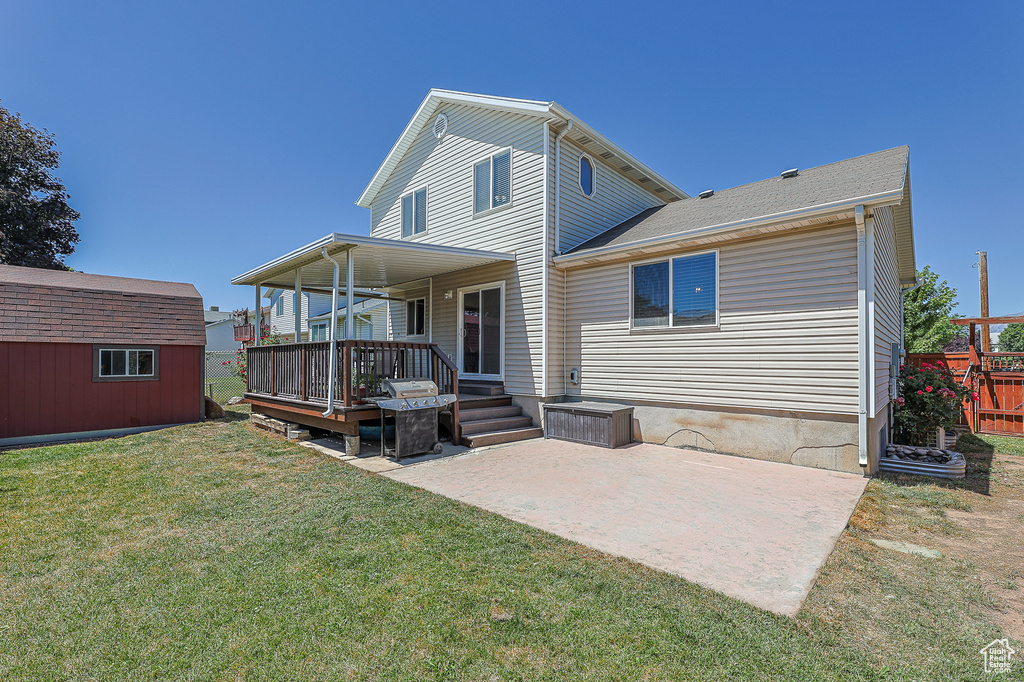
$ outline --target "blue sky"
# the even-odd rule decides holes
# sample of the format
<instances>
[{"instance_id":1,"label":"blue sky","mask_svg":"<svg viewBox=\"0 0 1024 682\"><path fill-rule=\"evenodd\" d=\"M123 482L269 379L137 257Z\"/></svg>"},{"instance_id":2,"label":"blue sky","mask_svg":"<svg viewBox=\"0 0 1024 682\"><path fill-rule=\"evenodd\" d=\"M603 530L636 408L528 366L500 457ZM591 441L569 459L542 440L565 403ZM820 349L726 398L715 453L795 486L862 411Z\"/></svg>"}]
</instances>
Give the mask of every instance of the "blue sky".
<instances>
[{"instance_id":1,"label":"blue sky","mask_svg":"<svg viewBox=\"0 0 1024 682\"><path fill-rule=\"evenodd\" d=\"M979 313L975 250L988 250L992 315L1024 311L1024 226L1019 205L1024 185L1024 2L670 3L385 3L52 2L8 0L0 5L0 103L55 134L64 156L60 174L82 218L77 225L83 241L67 263L87 272L194 282L209 304L227 309L251 305L252 289L229 285L230 277L332 231L367 234L370 214L354 202L429 89L437 87L559 102L687 192L729 187L773 176L786 167L805 168L903 144L910 144L918 264L929 264L960 291L961 314Z\"/></svg>"}]
</instances>

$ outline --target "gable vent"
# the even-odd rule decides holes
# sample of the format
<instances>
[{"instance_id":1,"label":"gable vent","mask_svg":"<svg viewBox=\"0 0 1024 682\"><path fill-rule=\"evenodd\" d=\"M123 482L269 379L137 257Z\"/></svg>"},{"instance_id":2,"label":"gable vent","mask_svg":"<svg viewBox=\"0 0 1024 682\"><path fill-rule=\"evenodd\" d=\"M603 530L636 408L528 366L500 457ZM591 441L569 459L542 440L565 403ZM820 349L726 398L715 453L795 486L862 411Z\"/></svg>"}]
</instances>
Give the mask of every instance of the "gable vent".
<instances>
[{"instance_id":1,"label":"gable vent","mask_svg":"<svg viewBox=\"0 0 1024 682\"><path fill-rule=\"evenodd\" d=\"M698 198L702 199L709 198L715 194L715 192L713 189L709 189L703 191L698 194Z\"/></svg>"},{"instance_id":2,"label":"gable vent","mask_svg":"<svg viewBox=\"0 0 1024 682\"><path fill-rule=\"evenodd\" d=\"M433 127L433 134L436 139L441 140L446 135L448 124L448 117L442 113L436 117Z\"/></svg>"},{"instance_id":3,"label":"gable vent","mask_svg":"<svg viewBox=\"0 0 1024 682\"><path fill-rule=\"evenodd\" d=\"M793 168L784 171L780 174L782 178L790 178L798 176L798 168Z\"/></svg>"}]
</instances>

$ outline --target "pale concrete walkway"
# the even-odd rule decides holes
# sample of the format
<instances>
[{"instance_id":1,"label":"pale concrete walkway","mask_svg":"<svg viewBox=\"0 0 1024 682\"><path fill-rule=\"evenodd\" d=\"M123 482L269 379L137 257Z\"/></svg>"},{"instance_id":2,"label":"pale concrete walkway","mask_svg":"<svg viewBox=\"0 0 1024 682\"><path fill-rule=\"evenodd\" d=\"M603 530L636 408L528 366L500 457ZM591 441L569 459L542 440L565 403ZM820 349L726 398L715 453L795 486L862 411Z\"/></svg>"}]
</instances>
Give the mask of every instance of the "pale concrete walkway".
<instances>
[{"instance_id":1,"label":"pale concrete walkway","mask_svg":"<svg viewBox=\"0 0 1024 682\"><path fill-rule=\"evenodd\" d=\"M388 477L474 505L611 554L618 555L679 576L779 614L796 614L863 492L868 479L855 475L646 444L613 450L550 440L528 442L431 461L382 474Z\"/></svg>"}]
</instances>

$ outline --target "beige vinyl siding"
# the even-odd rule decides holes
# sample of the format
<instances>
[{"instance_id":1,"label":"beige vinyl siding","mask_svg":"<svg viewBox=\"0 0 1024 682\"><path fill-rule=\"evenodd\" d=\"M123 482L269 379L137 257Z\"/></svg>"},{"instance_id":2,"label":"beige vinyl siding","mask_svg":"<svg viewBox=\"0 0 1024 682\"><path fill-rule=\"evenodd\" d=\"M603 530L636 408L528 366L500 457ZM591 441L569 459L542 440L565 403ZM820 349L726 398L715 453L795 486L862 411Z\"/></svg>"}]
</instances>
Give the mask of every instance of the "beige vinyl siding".
<instances>
[{"instance_id":1,"label":"beige vinyl siding","mask_svg":"<svg viewBox=\"0 0 1024 682\"><path fill-rule=\"evenodd\" d=\"M561 140L559 184L560 188L559 205L561 213L559 224L560 244L556 245L554 231L555 176L553 167L549 179L549 192L551 208L549 223L552 227L548 243L549 253L567 251L653 206L664 205L664 201L621 174L598 155L587 151L595 169L595 191L591 197L584 196L579 186L579 159L584 149L571 141L572 133ZM566 339L565 312L563 305L565 272L553 267L549 269L549 301L548 336L549 340L548 383L545 395L567 394L569 386L563 351ZM554 140L557 134L553 131L549 139L551 159L554 159Z\"/></svg>"},{"instance_id":2,"label":"beige vinyl siding","mask_svg":"<svg viewBox=\"0 0 1024 682\"><path fill-rule=\"evenodd\" d=\"M409 239L413 241L516 253L516 263L497 264L436 277L433 284L433 339L455 358L458 298L454 292L461 287L501 280L506 282L506 349L504 364L506 391L520 396L541 394L542 336L544 169L544 125L539 118L463 105L445 105L438 109L449 117L448 133L439 143L428 128L423 130L375 199L371 208L372 237L401 239L401 196L413 188L428 187L427 231ZM512 204L478 215L473 214L473 165L494 152L512 147ZM392 311L392 334L404 334L404 311L401 328L396 326L398 318ZM443 291L452 289L453 299L443 300Z\"/></svg>"},{"instance_id":3,"label":"beige vinyl siding","mask_svg":"<svg viewBox=\"0 0 1024 682\"><path fill-rule=\"evenodd\" d=\"M874 346L875 362L874 391L874 414L883 408L889 403L891 344L901 342L901 309L902 301L896 250L896 236L893 220L893 211L889 206L874 210L874 284Z\"/></svg>"},{"instance_id":4,"label":"beige vinyl siding","mask_svg":"<svg viewBox=\"0 0 1024 682\"><path fill-rule=\"evenodd\" d=\"M587 153L595 167L595 191L591 197L584 196L579 186L579 156L585 152L581 147L571 142L571 132L561 143L560 202L560 237L559 252L565 252L600 234L651 207L666 203L621 174L595 154Z\"/></svg>"},{"instance_id":5,"label":"beige vinyl siding","mask_svg":"<svg viewBox=\"0 0 1024 682\"><path fill-rule=\"evenodd\" d=\"M722 243L719 253L719 287L720 327L688 330L629 330L629 261L567 270L567 365L581 368L581 385L570 387L570 394L608 399L641 400L683 404L853 414L857 412L857 261L855 225L849 223L823 228L807 228L738 243Z\"/></svg>"}]
</instances>

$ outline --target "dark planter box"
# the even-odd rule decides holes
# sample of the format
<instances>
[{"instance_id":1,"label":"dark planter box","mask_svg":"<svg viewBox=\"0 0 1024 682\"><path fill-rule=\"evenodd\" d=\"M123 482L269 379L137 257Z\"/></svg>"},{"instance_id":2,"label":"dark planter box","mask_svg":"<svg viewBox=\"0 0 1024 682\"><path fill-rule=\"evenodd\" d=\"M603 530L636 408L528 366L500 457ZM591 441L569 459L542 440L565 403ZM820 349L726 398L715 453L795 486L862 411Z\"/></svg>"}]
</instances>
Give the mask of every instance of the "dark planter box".
<instances>
[{"instance_id":1,"label":"dark planter box","mask_svg":"<svg viewBox=\"0 0 1024 682\"><path fill-rule=\"evenodd\" d=\"M544 418L545 438L557 439L611 448L615 448L631 443L633 439L633 407L624 405L589 402L570 402L544 404Z\"/></svg>"}]
</instances>

